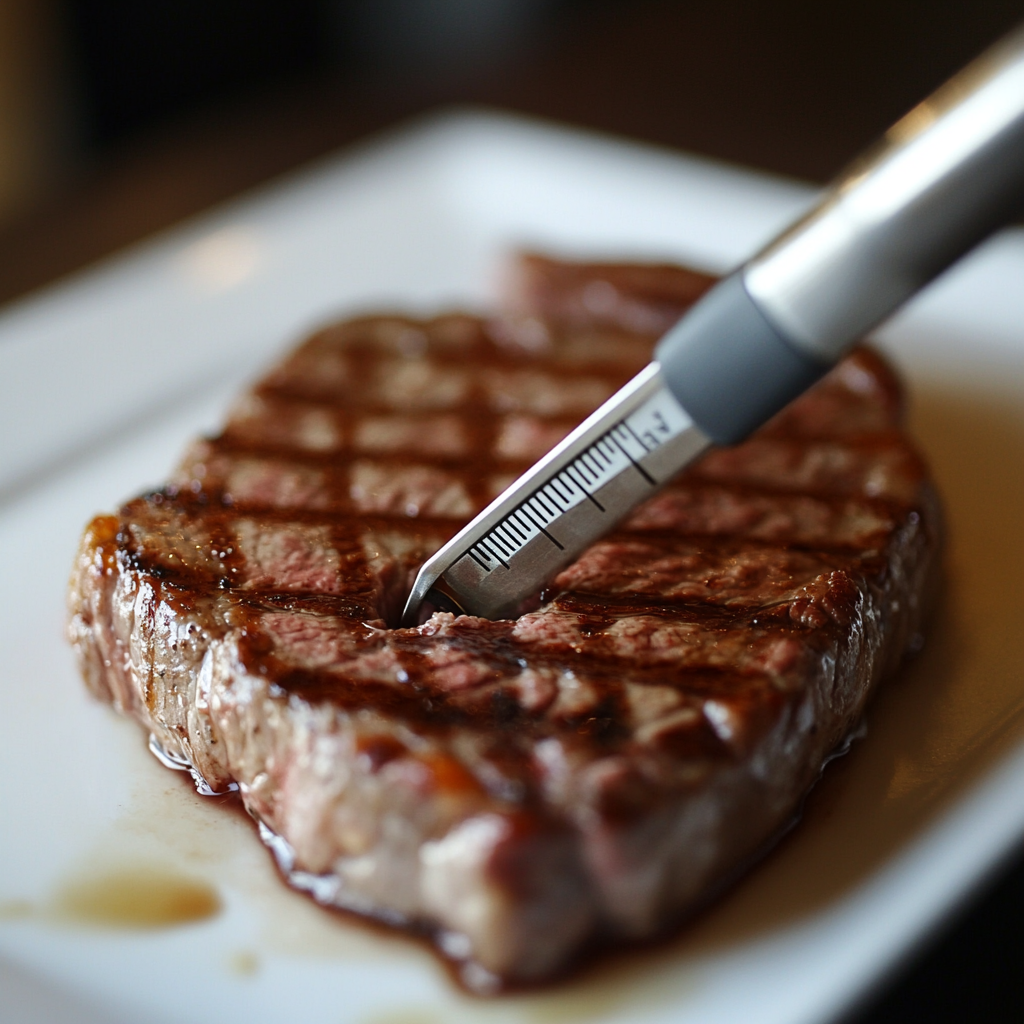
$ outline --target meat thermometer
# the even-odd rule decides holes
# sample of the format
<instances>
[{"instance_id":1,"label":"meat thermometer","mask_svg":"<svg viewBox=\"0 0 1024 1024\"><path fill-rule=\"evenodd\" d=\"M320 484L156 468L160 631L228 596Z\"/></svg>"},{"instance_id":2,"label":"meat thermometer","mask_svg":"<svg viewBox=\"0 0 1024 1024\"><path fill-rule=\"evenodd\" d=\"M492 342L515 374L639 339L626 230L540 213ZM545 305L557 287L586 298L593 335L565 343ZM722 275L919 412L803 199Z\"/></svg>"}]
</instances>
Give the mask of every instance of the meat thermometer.
<instances>
[{"instance_id":1,"label":"meat thermometer","mask_svg":"<svg viewBox=\"0 0 1024 1024\"><path fill-rule=\"evenodd\" d=\"M989 49L906 115L826 190L818 205L705 295L657 344L653 361L513 484L421 567L404 611L403 625L414 626L436 608L494 619L515 616L562 569L710 446L737 444L815 382L864 334L1024 207L1024 25Z\"/></svg>"}]
</instances>

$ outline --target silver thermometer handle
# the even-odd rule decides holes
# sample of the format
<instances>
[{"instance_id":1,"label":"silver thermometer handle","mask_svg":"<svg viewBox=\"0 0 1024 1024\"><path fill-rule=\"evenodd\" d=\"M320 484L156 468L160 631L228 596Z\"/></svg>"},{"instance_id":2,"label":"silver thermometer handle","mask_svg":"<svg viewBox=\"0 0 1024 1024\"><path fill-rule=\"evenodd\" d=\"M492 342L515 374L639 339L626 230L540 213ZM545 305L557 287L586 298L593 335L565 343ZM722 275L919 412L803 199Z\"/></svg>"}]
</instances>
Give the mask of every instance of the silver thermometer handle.
<instances>
[{"instance_id":1,"label":"silver thermometer handle","mask_svg":"<svg viewBox=\"0 0 1024 1024\"><path fill-rule=\"evenodd\" d=\"M698 425L718 443L736 443L803 391L859 338L1024 207L1024 26L997 43L898 122L879 143L831 185L815 208L709 293L660 343L656 353L669 388Z\"/></svg>"}]
</instances>

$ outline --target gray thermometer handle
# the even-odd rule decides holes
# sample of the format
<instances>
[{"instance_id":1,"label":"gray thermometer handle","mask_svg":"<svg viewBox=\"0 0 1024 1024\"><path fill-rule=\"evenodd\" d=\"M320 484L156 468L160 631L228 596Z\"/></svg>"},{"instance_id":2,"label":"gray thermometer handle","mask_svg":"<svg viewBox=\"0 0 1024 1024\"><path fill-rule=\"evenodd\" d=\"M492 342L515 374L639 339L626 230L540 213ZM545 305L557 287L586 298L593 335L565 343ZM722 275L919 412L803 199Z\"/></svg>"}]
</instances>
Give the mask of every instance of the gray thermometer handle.
<instances>
[{"instance_id":1,"label":"gray thermometer handle","mask_svg":"<svg viewBox=\"0 0 1024 1024\"><path fill-rule=\"evenodd\" d=\"M862 334L874 327L945 269L1015 215L1024 205L1024 26L992 47L899 121L874 148L831 185L815 208L712 290L659 343L655 355L669 389L701 429L718 444L735 444L818 379Z\"/></svg>"}]
</instances>

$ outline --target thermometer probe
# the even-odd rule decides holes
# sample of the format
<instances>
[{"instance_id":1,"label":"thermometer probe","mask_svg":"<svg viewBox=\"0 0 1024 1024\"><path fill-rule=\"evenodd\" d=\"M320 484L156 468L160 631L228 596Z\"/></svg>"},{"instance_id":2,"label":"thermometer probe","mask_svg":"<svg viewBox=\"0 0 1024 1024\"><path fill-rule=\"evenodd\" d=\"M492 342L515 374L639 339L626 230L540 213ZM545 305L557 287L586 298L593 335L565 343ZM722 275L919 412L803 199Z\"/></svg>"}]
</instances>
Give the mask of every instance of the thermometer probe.
<instances>
[{"instance_id":1,"label":"thermometer probe","mask_svg":"<svg viewBox=\"0 0 1024 1024\"><path fill-rule=\"evenodd\" d=\"M910 112L827 189L816 207L706 294L657 344L653 361L504 492L421 567L405 609L402 624L413 627L435 609L499 619L517 615L548 581L712 444L731 445L742 440L820 378L863 335L1024 207L1024 26L992 47Z\"/></svg>"}]
</instances>

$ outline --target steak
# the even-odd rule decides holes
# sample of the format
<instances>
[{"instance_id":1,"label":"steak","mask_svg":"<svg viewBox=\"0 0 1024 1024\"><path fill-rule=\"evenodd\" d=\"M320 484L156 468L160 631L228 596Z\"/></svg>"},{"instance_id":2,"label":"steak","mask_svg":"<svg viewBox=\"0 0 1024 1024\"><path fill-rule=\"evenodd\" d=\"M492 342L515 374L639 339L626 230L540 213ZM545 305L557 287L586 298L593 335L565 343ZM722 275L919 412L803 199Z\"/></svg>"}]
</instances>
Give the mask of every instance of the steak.
<instances>
[{"instance_id":1,"label":"steak","mask_svg":"<svg viewBox=\"0 0 1024 1024\"><path fill-rule=\"evenodd\" d=\"M71 579L69 633L90 691L140 722L165 764L191 769L202 792L237 791L288 879L323 903L429 933L477 991L549 978L596 942L637 940L663 932L696 907L789 825L827 758L855 729L871 689L916 645L937 574L941 517L926 469L903 430L901 386L881 357L862 347L752 438L736 448L713 450L558 576L533 613L502 622L439 612L418 628L393 628L418 566L533 461L648 362L657 334L712 282L683 268L560 264L534 256L519 263L510 313L492 320L452 314L425 320L380 315L328 326L296 349L236 404L220 436L193 444L166 486L90 523Z\"/></svg>"}]
</instances>

